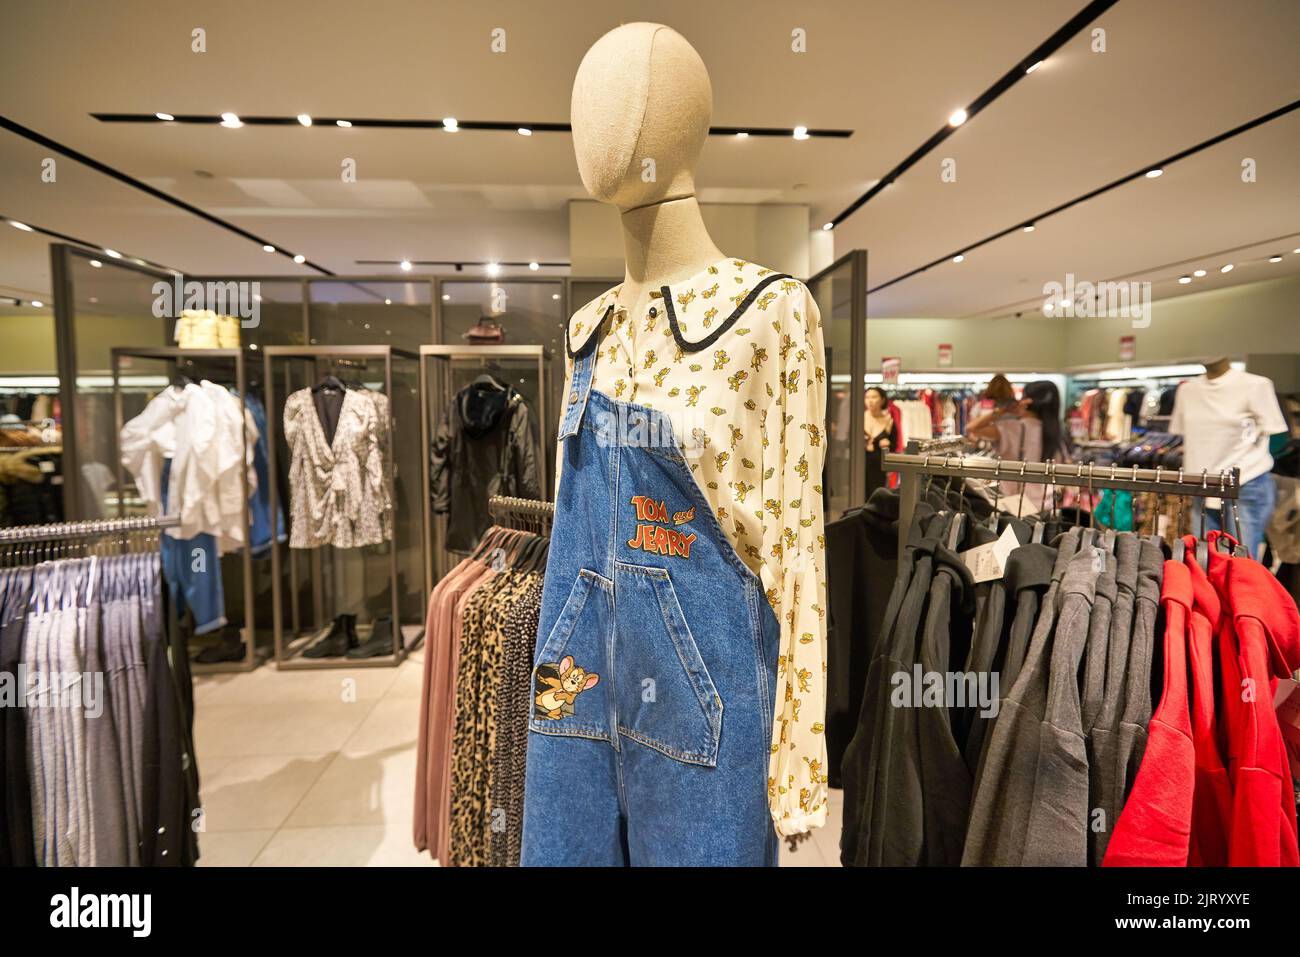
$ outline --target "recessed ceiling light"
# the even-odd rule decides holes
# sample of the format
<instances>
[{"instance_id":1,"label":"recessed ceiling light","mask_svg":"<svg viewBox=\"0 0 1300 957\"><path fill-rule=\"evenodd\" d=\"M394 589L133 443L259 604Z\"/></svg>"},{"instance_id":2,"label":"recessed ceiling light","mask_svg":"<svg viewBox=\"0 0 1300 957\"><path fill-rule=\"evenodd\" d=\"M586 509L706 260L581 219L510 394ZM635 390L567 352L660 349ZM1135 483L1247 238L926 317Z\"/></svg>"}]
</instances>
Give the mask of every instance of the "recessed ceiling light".
<instances>
[{"instance_id":1,"label":"recessed ceiling light","mask_svg":"<svg viewBox=\"0 0 1300 957\"><path fill-rule=\"evenodd\" d=\"M1055 307L1053 302L1047 301L1044 305L1044 309L1049 312L1053 311Z\"/></svg>"},{"instance_id":2,"label":"recessed ceiling light","mask_svg":"<svg viewBox=\"0 0 1300 957\"><path fill-rule=\"evenodd\" d=\"M956 254L952 259L952 263L960 263L964 261L964 254Z\"/></svg>"},{"instance_id":3,"label":"recessed ceiling light","mask_svg":"<svg viewBox=\"0 0 1300 957\"><path fill-rule=\"evenodd\" d=\"M451 295L445 292L442 296L442 301L451 301Z\"/></svg>"},{"instance_id":4,"label":"recessed ceiling light","mask_svg":"<svg viewBox=\"0 0 1300 957\"><path fill-rule=\"evenodd\" d=\"M268 244L264 244L262 248L265 251L269 253L274 253L277 249L272 245Z\"/></svg>"},{"instance_id":5,"label":"recessed ceiling light","mask_svg":"<svg viewBox=\"0 0 1300 957\"><path fill-rule=\"evenodd\" d=\"M1031 74L1043 65L1043 61L1040 60L1029 66L1026 70L1026 74Z\"/></svg>"},{"instance_id":6,"label":"recessed ceiling light","mask_svg":"<svg viewBox=\"0 0 1300 957\"><path fill-rule=\"evenodd\" d=\"M1292 250L1293 255L1294 254L1300 254L1300 248L1297 248Z\"/></svg>"},{"instance_id":7,"label":"recessed ceiling light","mask_svg":"<svg viewBox=\"0 0 1300 957\"><path fill-rule=\"evenodd\" d=\"M1194 271L1192 275L1197 278L1204 277L1207 273L1205 269L1198 269Z\"/></svg>"},{"instance_id":8,"label":"recessed ceiling light","mask_svg":"<svg viewBox=\"0 0 1300 957\"><path fill-rule=\"evenodd\" d=\"M384 303L386 305L391 305L392 301L390 298L385 298Z\"/></svg>"},{"instance_id":9,"label":"recessed ceiling light","mask_svg":"<svg viewBox=\"0 0 1300 957\"><path fill-rule=\"evenodd\" d=\"M831 231L834 227L834 222L829 222L824 223L822 227L822 231Z\"/></svg>"},{"instance_id":10,"label":"recessed ceiling light","mask_svg":"<svg viewBox=\"0 0 1300 957\"><path fill-rule=\"evenodd\" d=\"M33 228L27 224L16 221L10 220L10 225L22 231L33 232Z\"/></svg>"},{"instance_id":11,"label":"recessed ceiling light","mask_svg":"<svg viewBox=\"0 0 1300 957\"><path fill-rule=\"evenodd\" d=\"M340 119L335 121L337 126L341 128L351 128L353 124L348 120Z\"/></svg>"},{"instance_id":12,"label":"recessed ceiling light","mask_svg":"<svg viewBox=\"0 0 1300 957\"><path fill-rule=\"evenodd\" d=\"M533 261L528 264L529 271L538 271L540 267L538 262Z\"/></svg>"},{"instance_id":13,"label":"recessed ceiling light","mask_svg":"<svg viewBox=\"0 0 1300 957\"><path fill-rule=\"evenodd\" d=\"M242 122L237 115L232 112L226 112L221 114L222 119L221 126L229 128L239 128L243 126Z\"/></svg>"},{"instance_id":14,"label":"recessed ceiling light","mask_svg":"<svg viewBox=\"0 0 1300 957\"><path fill-rule=\"evenodd\" d=\"M498 263L490 262L486 264L485 269L487 274L494 277L500 274L500 267Z\"/></svg>"},{"instance_id":15,"label":"recessed ceiling light","mask_svg":"<svg viewBox=\"0 0 1300 957\"><path fill-rule=\"evenodd\" d=\"M958 109L950 115L948 121L949 125L955 128L963 124L967 120L968 116L966 109Z\"/></svg>"},{"instance_id":16,"label":"recessed ceiling light","mask_svg":"<svg viewBox=\"0 0 1300 957\"><path fill-rule=\"evenodd\" d=\"M809 134L806 126L796 126L793 130L793 138L797 140L805 140L809 139Z\"/></svg>"},{"instance_id":17,"label":"recessed ceiling light","mask_svg":"<svg viewBox=\"0 0 1300 957\"><path fill-rule=\"evenodd\" d=\"M1178 278L1179 284L1190 284L1192 281L1192 277L1188 275L1184 275Z\"/></svg>"},{"instance_id":18,"label":"recessed ceiling light","mask_svg":"<svg viewBox=\"0 0 1300 957\"><path fill-rule=\"evenodd\" d=\"M308 127L312 126L312 117L308 114L302 113L297 115L297 119L300 124L305 127Z\"/></svg>"},{"instance_id":19,"label":"recessed ceiling light","mask_svg":"<svg viewBox=\"0 0 1300 957\"><path fill-rule=\"evenodd\" d=\"M116 251L111 249L105 248L104 252L111 258L118 259L122 258L120 253Z\"/></svg>"},{"instance_id":20,"label":"recessed ceiling light","mask_svg":"<svg viewBox=\"0 0 1300 957\"><path fill-rule=\"evenodd\" d=\"M102 261L95 259L89 261L91 266L95 268L102 268Z\"/></svg>"},{"instance_id":21,"label":"recessed ceiling light","mask_svg":"<svg viewBox=\"0 0 1300 957\"><path fill-rule=\"evenodd\" d=\"M249 348L255 352L258 348L258 344L256 343L250 343Z\"/></svg>"},{"instance_id":22,"label":"recessed ceiling light","mask_svg":"<svg viewBox=\"0 0 1300 957\"><path fill-rule=\"evenodd\" d=\"M1270 256L1268 261L1271 263L1276 263L1281 261L1283 257L1279 254Z\"/></svg>"},{"instance_id":23,"label":"recessed ceiling light","mask_svg":"<svg viewBox=\"0 0 1300 957\"><path fill-rule=\"evenodd\" d=\"M517 129L517 134L524 136L532 136L532 129L525 127L521 127Z\"/></svg>"},{"instance_id":24,"label":"recessed ceiling light","mask_svg":"<svg viewBox=\"0 0 1300 957\"><path fill-rule=\"evenodd\" d=\"M749 137L749 133L746 131L739 131L735 134L735 138L740 139L746 139Z\"/></svg>"},{"instance_id":25,"label":"recessed ceiling light","mask_svg":"<svg viewBox=\"0 0 1300 957\"><path fill-rule=\"evenodd\" d=\"M298 264L302 264L305 263L305 256L301 254L298 254L293 257L293 261Z\"/></svg>"},{"instance_id":26,"label":"recessed ceiling light","mask_svg":"<svg viewBox=\"0 0 1300 957\"><path fill-rule=\"evenodd\" d=\"M1220 273L1225 274L1231 272L1234 268L1234 264L1228 263L1230 264L1226 264L1220 268Z\"/></svg>"},{"instance_id":27,"label":"recessed ceiling light","mask_svg":"<svg viewBox=\"0 0 1300 957\"><path fill-rule=\"evenodd\" d=\"M555 300L559 300L561 297L559 293L555 293L553 294L552 295L552 299Z\"/></svg>"},{"instance_id":28,"label":"recessed ceiling light","mask_svg":"<svg viewBox=\"0 0 1300 957\"><path fill-rule=\"evenodd\" d=\"M1023 227L1022 231L1026 233L1034 232L1036 227L1032 224Z\"/></svg>"},{"instance_id":29,"label":"recessed ceiling light","mask_svg":"<svg viewBox=\"0 0 1300 957\"><path fill-rule=\"evenodd\" d=\"M1159 168L1155 168L1147 171L1145 174L1146 178L1154 179L1159 177L1163 174L1163 170Z\"/></svg>"},{"instance_id":30,"label":"recessed ceiling light","mask_svg":"<svg viewBox=\"0 0 1300 957\"><path fill-rule=\"evenodd\" d=\"M254 294L253 299L257 302L261 302L263 297L259 294Z\"/></svg>"},{"instance_id":31,"label":"recessed ceiling light","mask_svg":"<svg viewBox=\"0 0 1300 957\"><path fill-rule=\"evenodd\" d=\"M36 308L42 308L44 304L41 300L32 300L31 305Z\"/></svg>"},{"instance_id":32,"label":"recessed ceiling light","mask_svg":"<svg viewBox=\"0 0 1300 957\"><path fill-rule=\"evenodd\" d=\"M412 264L409 260L403 259L400 263L400 267L402 271L410 272L412 268Z\"/></svg>"},{"instance_id":33,"label":"recessed ceiling light","mask_svg":"<svg viewBox=\"0 0 1300 957\"><path fill-rule=\"evenodd\" d=\"M453 117L448 117L443 119L443 126L446 131L451 131L453 132L458 130L458 121Z\"/></svg>"},{"instance_id":34,"label":"recessed ceiling light","mask_svg":"<svg viewBox=\"0 0 1300 957\"><path fill-rule=\"evenodd\" d=\"M158 120L163 121L174 121L174 116L168 113L158 112L154 114Z\"/></svg>"}]
</instances>

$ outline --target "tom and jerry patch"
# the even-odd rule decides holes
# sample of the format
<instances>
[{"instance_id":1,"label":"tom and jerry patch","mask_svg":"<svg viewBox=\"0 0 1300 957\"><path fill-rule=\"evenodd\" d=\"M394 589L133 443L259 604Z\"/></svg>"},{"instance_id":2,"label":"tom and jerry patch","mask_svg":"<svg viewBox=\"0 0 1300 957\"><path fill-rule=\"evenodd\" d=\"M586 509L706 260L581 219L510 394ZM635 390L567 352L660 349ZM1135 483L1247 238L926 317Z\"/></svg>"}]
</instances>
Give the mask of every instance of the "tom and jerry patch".
<instances>
[{"instance_id":1,"label":"tom and jerry patch","mask_svg":"<svg viewBox=\"0 0 1300 957\"><path fill-rule=\"evenodd\" d=\"M545 720L560 720L575 713L574 703L578 695L596 686L600 676L574 664L573 656L565 656L559 663L540 663L535 670L534 718Z\"/></svg>"},{"instance_id":2,"label":"tom and jerry patch","mask_svg":"<svg viewBox=\"0 0 1300 957\"><path fill-rule=\"evenodd\" d=\"M671 518L665 501L653 499L647 496L637 495L631 497L630 502L634 508L638 523L633 536L627 543L629 547L657 554L689 559L691 547L697 537L696 533L680 531L670 526L680 526L693 520L695 516L695 507L671 513Z\"/></svg>"}]
</instances>

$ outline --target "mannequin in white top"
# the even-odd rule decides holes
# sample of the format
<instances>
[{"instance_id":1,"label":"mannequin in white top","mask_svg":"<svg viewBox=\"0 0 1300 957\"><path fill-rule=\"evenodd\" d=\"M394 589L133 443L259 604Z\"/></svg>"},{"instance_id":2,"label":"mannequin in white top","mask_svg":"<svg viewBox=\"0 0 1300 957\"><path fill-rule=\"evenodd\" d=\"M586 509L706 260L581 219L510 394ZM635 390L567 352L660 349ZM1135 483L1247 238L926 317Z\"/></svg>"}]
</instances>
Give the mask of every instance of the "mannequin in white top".
<instances>
[{"instance_id":1,"label":"mannequin in white top","mask_svg":"<svg viewBox=\"0 0 1300 957\"><path fill-rule=\"evenodd\" d=\"M593 198L620 208L625 247L626 269L621 301L635 315L644 307L651 291L695 275L724 257L707 232L695 194L694 170L709 129L712 106L711 84L705 65L693 47L678 32L659 24L641 22L622 25L603 36L590 48L579 67L572 92L571 116L576 157L583 183Z\"/></svg>"}]
</instances>

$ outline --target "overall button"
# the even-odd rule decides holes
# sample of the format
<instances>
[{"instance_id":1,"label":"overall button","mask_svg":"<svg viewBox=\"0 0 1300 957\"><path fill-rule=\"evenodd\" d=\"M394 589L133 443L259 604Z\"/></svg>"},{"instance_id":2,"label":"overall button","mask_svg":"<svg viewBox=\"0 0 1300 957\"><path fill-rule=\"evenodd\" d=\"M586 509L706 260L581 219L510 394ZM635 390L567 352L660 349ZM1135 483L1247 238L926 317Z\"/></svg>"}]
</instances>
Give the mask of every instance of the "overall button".
<instances>
[{"instance_id":1,"label":"overall button","mask_svg":"<svg viewBox=\"0 0 1300 957\"><path fill-rule=\"evenodd\" d=\"M658 313L657 307L651 306L648 313L651 318L657 317Z\"/></svg>"},{"instance_id":2,"label":"overall button","mask_svg":"<svg viewBox=\"0 0 1300 957\"><path fill-rule=\"evenodd\" d=\"M579 399L579 394L576 390L572 390L569 396L569 404L576 404Z\"/></svg>"}]
</instances>

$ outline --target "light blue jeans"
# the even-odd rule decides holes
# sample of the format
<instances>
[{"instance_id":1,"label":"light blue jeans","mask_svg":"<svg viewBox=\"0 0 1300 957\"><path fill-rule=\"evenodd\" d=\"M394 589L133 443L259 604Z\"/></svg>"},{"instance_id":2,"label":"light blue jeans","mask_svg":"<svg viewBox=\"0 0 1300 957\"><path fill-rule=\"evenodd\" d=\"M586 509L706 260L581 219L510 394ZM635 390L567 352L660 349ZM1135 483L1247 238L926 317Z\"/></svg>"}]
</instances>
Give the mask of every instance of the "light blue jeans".
<instances>
[{"instance_id":1,"label":"light blue jeans","mask_svg":"<svg viewBox=\"0 0 1300 957\"><path fill-rule=\"evenodd\" d=\"M1219 509L1206 509L1205 524L1206 530L1223 530L1233 535L1248 549L1253 557L1260 558L1268 523L1276 507L1277 495L1276 483L1271 473L1266 473L1247 482L1240 487L1237 505L1241 528L1237 527L1231 504L1228 500L1224 500L1223 519L1221 524ZM1192 532L1200 534L1202 500L1198 499L1193 503L1192 516Z\"/></svg>"},{"instance_id":2,"label":"light blue jeans","mask_svg":"<svg viewBox=\"0 0 1300 957\"><path fill-rule=\"evenodd\" d=\"M525 866L607 866L640 865L770 866L776 864L777 842L769 810L767 782L779 639L778 623L756 575L740 560L693 477L667 417L642 406L619 402L591 389L594 348L576 361L560 435L564 453L539 623L530 715L521 864Z\"/></svg>"}]
</instances>

